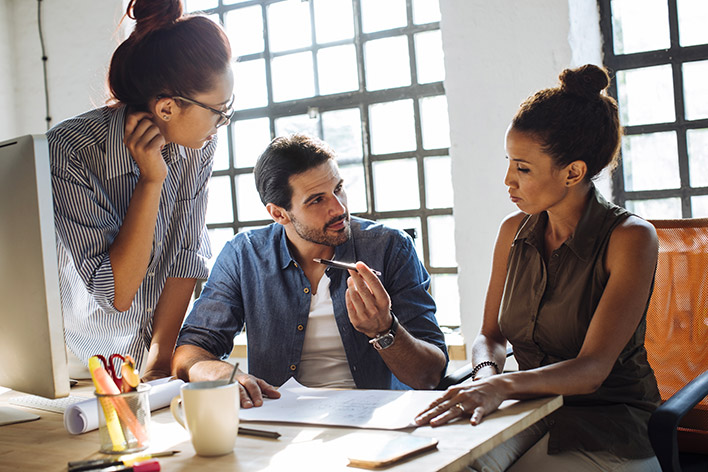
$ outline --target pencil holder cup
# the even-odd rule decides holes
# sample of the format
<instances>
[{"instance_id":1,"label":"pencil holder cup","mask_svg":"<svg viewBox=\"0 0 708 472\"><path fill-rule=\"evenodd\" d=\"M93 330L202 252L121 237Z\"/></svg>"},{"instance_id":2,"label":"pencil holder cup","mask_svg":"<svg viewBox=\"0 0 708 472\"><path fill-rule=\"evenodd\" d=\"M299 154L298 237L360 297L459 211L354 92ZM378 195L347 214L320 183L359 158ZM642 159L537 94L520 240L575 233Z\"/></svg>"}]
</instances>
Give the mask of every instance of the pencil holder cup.
<instances>
[{"instance_id":1,"label":"pencil holder cup","mask_svg":"<svg viewBox=\"0 0 708 472\"><path fill-rule=\"evenodd\" d=\"M140 384L135 391L117 394L102 394L96 393L98 408L100 448L100 453L111 454L123 454L141 451L149 447L150 439L150 410L149 397L150 385Z\"/></svg>"}]
</instances>

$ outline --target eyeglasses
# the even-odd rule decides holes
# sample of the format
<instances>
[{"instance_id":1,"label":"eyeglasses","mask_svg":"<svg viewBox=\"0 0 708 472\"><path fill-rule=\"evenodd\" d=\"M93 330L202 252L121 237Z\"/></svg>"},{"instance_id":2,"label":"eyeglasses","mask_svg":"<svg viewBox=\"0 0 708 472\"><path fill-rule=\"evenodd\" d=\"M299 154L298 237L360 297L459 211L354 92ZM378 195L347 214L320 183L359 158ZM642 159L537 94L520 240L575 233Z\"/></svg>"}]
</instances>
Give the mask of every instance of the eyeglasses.
<instances>
[{"instance_id":1,"label":"eyeglasses","mask_svg":"<svg viewBox=\"0 0 708 472\"><path fill-rule=\"evenodd\" d=\"M216 128L229 124L235 112L236 111L231 109L233 105L235 96L233 94L226 108L229 112L227 113L211 107L192 99L186 97L178 96L173 96L170 98L181 100L198 106L219 115L219 120L216 125Z\"/></svg>"}]
</instances>

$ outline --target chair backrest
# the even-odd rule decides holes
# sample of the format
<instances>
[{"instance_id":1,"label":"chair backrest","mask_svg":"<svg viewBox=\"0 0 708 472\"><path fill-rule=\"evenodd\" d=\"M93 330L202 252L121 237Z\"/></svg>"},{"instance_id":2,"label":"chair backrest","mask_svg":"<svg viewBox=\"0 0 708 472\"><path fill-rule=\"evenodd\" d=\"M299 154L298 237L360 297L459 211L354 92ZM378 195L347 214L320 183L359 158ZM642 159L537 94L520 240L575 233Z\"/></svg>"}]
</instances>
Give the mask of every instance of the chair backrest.
<instances>
[{"instance_id":1,"label":"chair backrest","mask_svg":"<svg viewBox=\"0 0 708 472\"><path fill-rule=\"evenodd\" d=\"M659 254L654 289L647 314L646 347L649 361L655 372L662 400L666 400L682 387L703 372L708 370L708 218L674 220L653 220L659 240ZM684 420L683 426L693 429L705 429L708 425L708 399L704 399Z\"/></svg>"}]
</instances>

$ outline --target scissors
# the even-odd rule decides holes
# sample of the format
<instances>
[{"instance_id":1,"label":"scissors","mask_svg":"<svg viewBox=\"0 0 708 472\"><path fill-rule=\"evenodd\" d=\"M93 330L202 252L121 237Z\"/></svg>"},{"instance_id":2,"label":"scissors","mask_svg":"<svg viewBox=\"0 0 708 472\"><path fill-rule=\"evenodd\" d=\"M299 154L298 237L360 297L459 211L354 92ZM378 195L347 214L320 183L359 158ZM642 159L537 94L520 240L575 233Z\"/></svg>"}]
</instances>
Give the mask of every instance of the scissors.
<instances>
[{"instance_id":1,"label":"scissors","mask_svg":"<svg viewBox=\"0 0 708 472\"><path fill-rule=\"evenodd\" d=\"M115 365L116 359L120 359L121 362L125 362L125 357L120 354L115 353L110 355L107 361L105 357L99 354L94 357L98 358L103 365L104 369L107 371L118 388L118 389L122 390L122 378L118 376L118 369Z\"/></svg>"}]
</instances>

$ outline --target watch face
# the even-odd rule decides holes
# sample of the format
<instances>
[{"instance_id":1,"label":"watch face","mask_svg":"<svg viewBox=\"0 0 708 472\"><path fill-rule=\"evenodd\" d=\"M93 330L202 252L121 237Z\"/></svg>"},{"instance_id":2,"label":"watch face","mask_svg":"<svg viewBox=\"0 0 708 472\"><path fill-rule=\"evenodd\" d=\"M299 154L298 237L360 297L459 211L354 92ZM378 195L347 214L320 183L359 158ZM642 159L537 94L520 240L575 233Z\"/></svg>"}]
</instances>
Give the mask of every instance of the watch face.
<instances>
[{"instance_id":1,"label":"watch face","mask_svg":"<svg viewBox=\"0 0 708 472\"><path fill-rule=\"evenodd\" d=\"M389 333L377 339L377 342L380 347L380 349L385 349L389 347L393 344L394 340L394 336Z\"/></svg>"}]
</instances>

